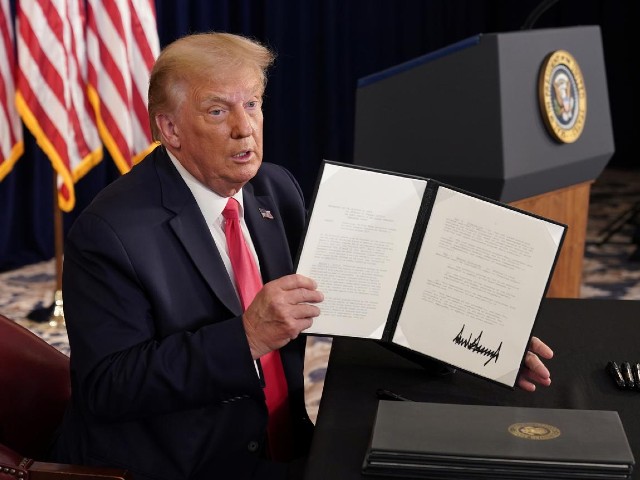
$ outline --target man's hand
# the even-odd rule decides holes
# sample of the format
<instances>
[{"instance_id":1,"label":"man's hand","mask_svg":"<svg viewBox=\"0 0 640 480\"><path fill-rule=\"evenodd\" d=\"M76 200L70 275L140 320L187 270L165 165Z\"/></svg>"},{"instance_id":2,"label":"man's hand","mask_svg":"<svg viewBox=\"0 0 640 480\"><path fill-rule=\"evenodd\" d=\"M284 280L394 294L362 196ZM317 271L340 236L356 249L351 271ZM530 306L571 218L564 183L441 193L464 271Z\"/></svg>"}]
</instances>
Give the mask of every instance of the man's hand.
<instances>
[{"instance_id":1,"label":"man's hand","mask_svg":"<svg viewBox=\"0 0 640 480\"><path fill-rule=\"evenodd\" d=\"M536 337L532 337L530 341L529 348L525 357L525 364L518 378L517 385L523 390L532 392L536 390L536 384L547 386L551 385L550 373L539 357L550 360L553 356L553 351L546 344Z\"/></svg>"},{"instance_id":2,"label":"man's hand","mask_svg":"<svg viewBox=\"0 0 640 480\"><path fill-rule=\"evenodd\" d=\"M297 274L292 274L267 283L258 293L243 315L244 326L253 358L256 359L269 352L285 345L293 339L297 338L300 332L310 327L314 318L320 314L320 309L312 304L321 302L325 296L318 290L316 282L310 278Z\"/></svg>"}]
</instances>

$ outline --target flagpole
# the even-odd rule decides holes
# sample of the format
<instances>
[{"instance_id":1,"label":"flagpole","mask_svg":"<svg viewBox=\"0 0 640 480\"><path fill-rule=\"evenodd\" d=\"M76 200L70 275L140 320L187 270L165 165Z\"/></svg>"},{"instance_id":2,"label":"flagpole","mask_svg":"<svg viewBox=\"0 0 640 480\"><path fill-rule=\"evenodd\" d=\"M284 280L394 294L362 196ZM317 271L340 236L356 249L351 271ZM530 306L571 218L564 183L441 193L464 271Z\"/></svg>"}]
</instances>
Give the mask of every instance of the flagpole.
<instances>
[{"instance_id":1,"label":"flagpole","mask_svg":"<svg viewBox=\"0 0 640 480\"><path fill-rule=\"evenodd\" d=\"M55 278L54 301L49 307L40 307L33 310L27 315L29 319L39 323L47 322L52 327L64 326L65 322L63 309L62 288L63 245L64 241L63 224L63 214L59 206L57 178L57 172L53 168L53 204L54 248Z\"/></svg>"},{"instance_id":2,"label":"flagpole","mask_svg":"<svg viewBox=\"0 0 640 480\"><path fill-rule=\"evenodd\" d=\"M63 246L64 241L63 224L63 216L62 211L59 207L57 179L57 173L54 168L53 183L53 208L54 230L55 273L55 284L53 310L49 320L49 326L56 327L65 323L63 308L62 287Z\"/></svg>"}]
</instances>

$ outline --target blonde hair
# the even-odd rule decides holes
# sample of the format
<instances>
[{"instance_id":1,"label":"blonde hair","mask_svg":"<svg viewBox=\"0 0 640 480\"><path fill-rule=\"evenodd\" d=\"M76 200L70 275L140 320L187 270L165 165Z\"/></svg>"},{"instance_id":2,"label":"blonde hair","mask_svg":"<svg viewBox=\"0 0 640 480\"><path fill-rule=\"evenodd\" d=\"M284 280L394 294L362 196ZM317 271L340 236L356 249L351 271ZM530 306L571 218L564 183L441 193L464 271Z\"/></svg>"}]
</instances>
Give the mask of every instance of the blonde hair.
<instances>
[{"instance_id":1,"label":"blonde hair","mask_svg":"<svg viewBox=\"0 0 640 480\"><path fill-rule=\"evenodd\" d=\"M193 34L180 38L164 48L157 59L150 74L148 97L148 109L150 125L154 140L160 140L160 133L154 118L160 113L171 111L175 108L180 94L188 83L211 76L212 72L231 72L242 67L254 68L261 79L263 88L266 86L266 72L275 60L275 54L259 42L239 35L212 32Z\"/></svg>"}]
</instances>

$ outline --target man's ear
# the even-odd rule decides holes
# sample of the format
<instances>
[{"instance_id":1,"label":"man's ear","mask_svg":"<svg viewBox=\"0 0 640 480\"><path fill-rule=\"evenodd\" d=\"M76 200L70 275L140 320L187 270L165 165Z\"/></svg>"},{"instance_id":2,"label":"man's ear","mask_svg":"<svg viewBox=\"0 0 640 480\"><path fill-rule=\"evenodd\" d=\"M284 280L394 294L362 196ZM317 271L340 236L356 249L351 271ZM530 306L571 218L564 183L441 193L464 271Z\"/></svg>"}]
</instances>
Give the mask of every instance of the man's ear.
<instances>
[{"instance_id":1,"label":"man's ear","mask_svg":"<svg viewBox=\"0 0 640 480\"><path fill-rule=\"evenodd\" d=\"M173 120L172 116L165 114L158 114L155 118L156 125L158 128L163 139L163 143L171 146L174 148L180 148L180 139L177 127Z\"/></svg>"}]
</instances>

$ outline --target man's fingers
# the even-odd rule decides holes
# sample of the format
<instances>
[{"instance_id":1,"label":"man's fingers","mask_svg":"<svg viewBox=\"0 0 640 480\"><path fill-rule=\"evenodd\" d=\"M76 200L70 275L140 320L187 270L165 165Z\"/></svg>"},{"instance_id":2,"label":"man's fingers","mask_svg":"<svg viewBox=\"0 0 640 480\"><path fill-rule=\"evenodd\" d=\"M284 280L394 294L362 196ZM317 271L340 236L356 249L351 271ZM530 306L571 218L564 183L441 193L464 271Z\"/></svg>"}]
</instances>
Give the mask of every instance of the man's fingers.
<instances>
[{"instance_id":1,"label":"man's fingers","mask_svg":"<svg viewBox=\"0 0 640 480\"><path fill-rule=\"evenodd\" d=\"M526 391L532 392L536 390L536 385L539 385L547 387L551 385L551 381L550 377L541 377L536 373L525 367L525 368L521 373L518 378L518 387Z\"/></svg>"},{"instance_id":2,"label":"man's fingers","mask_svg":"<svg viewBox=\"0 0 640 480\"><path fill-rule=\"evenodd\" d=\"M324 295L318 290L311 290L303 288L299 288L288 292L289 296L289 303L293 304L314 303L318 303L324 301Z\"/></svg>"},{"instance_id":3,"label":"man's fingers","mask_svg":"<svg viewBox=\"0 0 640 480\"><path fill-rule=\"evenodd\" d=\"M525 377L529 380L537 384L545 385L546 386L550 385L551 381L550 375L542 376L544 375L540 375L536 372L528 369L527 370L524 376Z\"/></svg>"},{"instance_id":4,"label":"man's fingers","mask_svg":"<svg viewBox=\"0 0 640 480\"><path fill-rule=\"evenodd\" d=\"M551 383L550 372L544 364L536 354L530 351L528 351L526 355L524 367L518 378L518 386L522 389L526 391L532 392L536 390L536 385L549 386Z\"/></svg>"},{"instance_id":5,"label":"man's fingers","mask_svg":"<svg viewBox=\"0 0 640 480\"><path fill-rule=\"evenodd\" d=\"M277 284L277 286L283 290L306 289L311 290L315 290L317 287L317 283L312 279L308 277L298 274L290 274L292 275L287 275L269 283Z\"/></svg>"},{"instance_id":6,"label":"man's fingers","mask_svg":"<svg viewBox=\"0 0 640 480\"><path fill-rule=\"evenodd\" d=\"M320 308L314 305L301 303L293 307L291 312L291 316L297 320L305 319L310 318L314 318L319 316L321 311Z\"/></svg>"},{"instance_id":7,"label":"man's fingers","mask_svg":"<svg viewBox=\"0 0 640 480\"><path fill-rule=\"evenodd\" d=\"M526 367L534 374L541 379L545 379L550 378L550 372L544 364L536 354L530 351L526 355L525 363Z\"/></svg>"},{"instance_id":8,"label":"man's fingers","mask_svg":"<svg viewBox=\"0 0 640 480\"><path fill-rule=\"evenodd\" d=\"M518 379L518 387L522 389L523 390L530 392L534 392L536 389L536 385L525 378L522 377Z\"/></svg>"},{"instance_id":9,"label":"man's fingers","mask_svg":"<svg viewBox=\"0 0 640 480\"><path fill-rule=\"evenodd\" d=\"M547 345L537 337L532 336L530 341L529 350L534 353L546 359L551 359L553 356L553 350Z\"/></svg>"},{"instance_id":10,"label":"man's fingers","mask_svg":"<svg viewBox=\"0 0 640 480\"><path fill-rule=\"evenodd\" d=\"M317 284L313 279L297 274L293 274L278 279L268 283L264 286L265 294L270 298L275 299L279 297L279 301L287 305L295 305L301 303L318 303L324 300L324 296L321 292L317 290Z\"/></svg>"},{"instance_id":11,"label":"man's fingers","mask_svg":"<svg viewBox=\"0 0 640 480\"><path fill-rule=\"evenodd\" d=\"M313 318L301 318L303 319L298 319L298 325L300 329L300 330L295 333L295 335L291 336L291 340L293 340L297 338L299 334L311 327L313 323Z\"/></svg>"},{"instance_id":12,"label":"man's fingers","mask_svg":"<svg viewBox=\"0 0 640 480\"><path fill-rule=\"evenodd\" d=\"M300 333L311 326L314 318L320 315L320 309L315 304L323 301L324 297L322 293L318 291L316 282L312 279L303 275L293 274L272 281L264 285L263 289L258 293L249 307L242 316L253 357L257 358L267 352L281 347L290 341L298 337Z\"/></svg>"}]
</instances>

